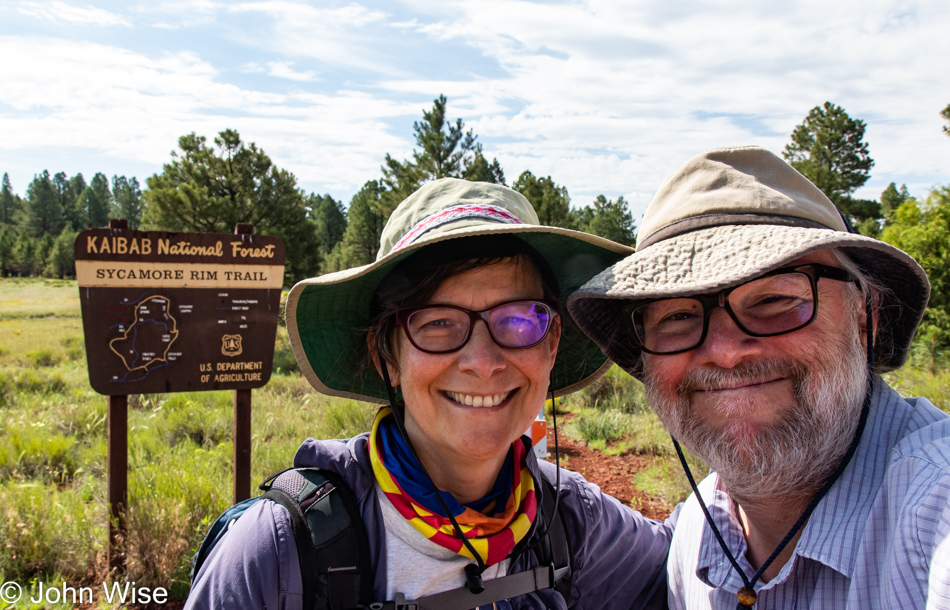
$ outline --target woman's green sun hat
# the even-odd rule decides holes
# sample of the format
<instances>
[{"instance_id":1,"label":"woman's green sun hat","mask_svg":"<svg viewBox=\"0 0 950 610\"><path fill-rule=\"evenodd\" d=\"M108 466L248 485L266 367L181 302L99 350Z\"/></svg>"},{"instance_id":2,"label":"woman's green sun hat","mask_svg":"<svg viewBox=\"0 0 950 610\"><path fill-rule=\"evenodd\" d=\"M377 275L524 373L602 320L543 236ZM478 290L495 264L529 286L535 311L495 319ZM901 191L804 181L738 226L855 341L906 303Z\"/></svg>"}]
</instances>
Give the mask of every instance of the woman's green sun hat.
<instances>
[{"instance_id":1,"label":"woman's green sun hat","mask_svg":"<svg viewBox=\"0 0 950 610\"><path fill-rule=\"evenodd\" d=\"M594 342L581 332L564 306L568 296L597 274L632 253L634 249L587 233L541 225L530 202L516 191L500 185L446 178L426 184L407 198L393 211L382 233L380 250L374 263L301 281L291 289L286 306L287 325L294 354L306 379L321 393L384 404L388 402L386 388L375 370L366 370L367 332L371 322L371 301L380 282L398 263L427 245L454 239L503 234L515 235L536 250L550 267L558 281L562 321L562 334L552 375L552 391L559 397L583 388L604 373L611 364Z\"/></svg>"}]
</instances>

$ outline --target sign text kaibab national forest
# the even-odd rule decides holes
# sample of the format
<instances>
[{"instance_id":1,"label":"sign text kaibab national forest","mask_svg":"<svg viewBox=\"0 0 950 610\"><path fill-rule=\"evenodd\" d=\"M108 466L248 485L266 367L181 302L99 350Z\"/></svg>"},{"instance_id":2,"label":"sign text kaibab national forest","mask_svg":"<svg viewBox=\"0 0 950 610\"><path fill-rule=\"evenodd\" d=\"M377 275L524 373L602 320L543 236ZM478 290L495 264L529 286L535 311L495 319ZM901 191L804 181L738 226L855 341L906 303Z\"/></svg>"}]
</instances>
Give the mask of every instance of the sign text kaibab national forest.
<instances>
[{"instance_id":1,"label":"sign text kaibab national forest","mask_svg":"<svg viewBox=\"0 0 950 610\"><path fill-rule=\"evenodd\" d=\"M276 238L257 235L145 232L116 229L91 229L80 234L75 243L76 269L80 292L90 383L97 392L110 395L228 389L251 389L266 385L270 376L283 279L284 245Z\"/></svg>"}]
</instances>

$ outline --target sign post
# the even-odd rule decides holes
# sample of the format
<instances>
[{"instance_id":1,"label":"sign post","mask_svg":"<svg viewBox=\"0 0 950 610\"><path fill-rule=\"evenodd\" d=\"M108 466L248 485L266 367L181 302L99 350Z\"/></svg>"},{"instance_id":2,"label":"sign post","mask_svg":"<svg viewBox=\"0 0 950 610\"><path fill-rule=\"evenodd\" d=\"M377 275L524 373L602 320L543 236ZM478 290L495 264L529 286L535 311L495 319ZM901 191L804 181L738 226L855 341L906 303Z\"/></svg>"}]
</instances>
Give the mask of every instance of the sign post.
<instances>
[{"instance_id":1,"label":"sign post","mask_svg":"<svg viewBox=\"0 0 950 610\"><path fill-rule=\"evenodd\" d=\"M233 404L234 416L233 439L233 503L238 503L250 497L251 487L251 436L252 402L250 389L235 389ZM235 235L250 235L253 231L253 225L240 223L235 228Z\"/></svg>"},{"instance_id":2,"label":"sign post","mask_svg":"<svg viewBox=\"0 0 950 610\"><path fill-rule=\"evenodd\" d=\"M127 395L109 396L107 419L107 473L108 481L107 498L109 510L108 538L109 542L108 557L108 564L111 569L123 571L125 567L126 531L126 517L128 486L128 404Z\"/></svg>"},{"instance_id":3,"label":"sign post","mask_svg":"<svg viewBox=\"0 0 950 610\"><path fill-rule=\"evenodd\" d=\"M253 235L251 225L238 225L234 234L152 232L130 231L124 221L111 221L109 229L91 229L80 233L75 243L76 270L79 287L90 384L94 390L109 397L108 430L109 567L123 568L125 555L119 543L125 539L125 512L127 507L128 437L128 394L139 394L234 389L234 497L236 501L250 496L251 389L264 386L270 379L283 280L284 246L278 238Z\"/></svg>"}]
</instances>

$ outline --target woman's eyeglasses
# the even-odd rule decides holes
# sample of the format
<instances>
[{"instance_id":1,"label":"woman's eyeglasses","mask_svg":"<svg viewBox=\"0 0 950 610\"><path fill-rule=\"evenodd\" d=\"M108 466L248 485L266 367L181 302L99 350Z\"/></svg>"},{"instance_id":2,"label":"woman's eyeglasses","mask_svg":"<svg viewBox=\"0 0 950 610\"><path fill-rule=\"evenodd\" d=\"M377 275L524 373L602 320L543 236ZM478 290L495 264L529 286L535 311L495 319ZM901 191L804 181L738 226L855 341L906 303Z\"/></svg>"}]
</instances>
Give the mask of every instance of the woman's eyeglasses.
<instances>
[{"instance_id":1,"label":"woman's eyeglasses","mask_svg":"<svg viewBox=\"0 0 950 610\"><path fill-rule=\"evenodd\" d=\"M820 264L809 264L774 270L741 285L710 295L663 299L645 303L633 303L624 307L625 316L631 320L640 348L645 352L658 355L670 355L695 349L703 343L707 334L711 312L717 307L723 307L739 328L750 336L765 337L789 333L807 326L815 319L817 311L817 282L822 277L844 282L859 282L854 275L845 270Z\"/></svg>"},{"instance_id":2,"label":"woman's eyeglasses","mask_svg":"<svg viewBox=\"0 0 950 610\"><path fill-rule=\"evenodd\" d=\"M548 333L558 312L556 305L550 302L535 300L522 300L503 303L482 311L473 311L452 305L426 305L402 309L396 311L396 322L405 332L412 345L421 351L433 354L449 353L461 349L470 339L475 322L481 319L486 323L490 336L497 345L510 349L519 349L532 347L540 343Z\"/></svg>"}]
</instances>

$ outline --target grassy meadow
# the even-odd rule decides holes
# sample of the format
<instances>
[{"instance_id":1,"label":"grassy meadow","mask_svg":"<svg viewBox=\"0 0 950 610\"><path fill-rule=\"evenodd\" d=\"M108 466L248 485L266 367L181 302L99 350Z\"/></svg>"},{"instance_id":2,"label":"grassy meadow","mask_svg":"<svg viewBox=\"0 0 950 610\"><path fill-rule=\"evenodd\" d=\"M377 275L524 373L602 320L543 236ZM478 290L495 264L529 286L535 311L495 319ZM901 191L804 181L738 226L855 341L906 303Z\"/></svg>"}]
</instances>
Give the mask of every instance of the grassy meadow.
<instances>
[{"instance_id":1,"label":"grassy meadow","mask_svg":"<svg viewBox=\"0 0 950 610\"><path fill-rule=\"evenodd\" d=\"M73 587L101 583L108 575L105 560L106 530L106 397L96 394L88 384L78 294L75 282L0 279L0 542L0 582L16 581L26 588L66 581ZM167 588L173 600L187 595L190 559L211 521L231 503L231 461L232 391L129 396L129 494L127 579L142 586ZM673 506L689 493L667 434L646 405L640 384L616 368L594 386L559 403L558 408L574 415L564 432L606 453L641 455L649 466L634 479L637 488ZM375 409L371 405L317 395L297 373L283 326L278 332L275 373L267 387L253 392L252 479L255 483L291 464L293 454L303 437L340 438L368 429ZM889 378L903 393L927 395L944 410L950 409L950 374L935 375L907 368ZM695 458L693 464L697 478L707 471ZM110 607L103 599L97 607ZM22 601L16 608L30 608Z\"/></svg>"}]
</instances>

